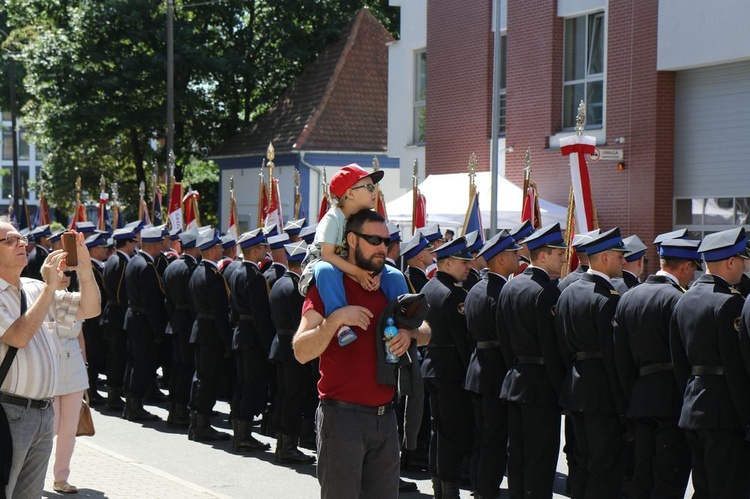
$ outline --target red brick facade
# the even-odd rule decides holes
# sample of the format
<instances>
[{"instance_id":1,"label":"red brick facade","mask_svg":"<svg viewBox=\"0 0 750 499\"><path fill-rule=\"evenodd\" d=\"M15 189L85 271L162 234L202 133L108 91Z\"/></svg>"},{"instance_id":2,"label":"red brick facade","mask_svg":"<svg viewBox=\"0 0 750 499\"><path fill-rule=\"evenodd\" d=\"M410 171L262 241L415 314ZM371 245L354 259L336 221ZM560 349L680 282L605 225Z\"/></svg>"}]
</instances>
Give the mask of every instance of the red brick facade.
<instances>
[{"instance_id":1,"label":"red brick facade","mask_svg":"<svg viewBox=\"0 0 750 499\"><path fill-rule=\"evenodd\" d=\"M625 170L618 170L616 161L601 161L589 164L595 203L601 228L619 226L624 236L635 233L649 246L656 234L672 229L672 204L674 149L674 73L656 72L658 0L635 0L631 2L609 2L606 20L606 147L623 149ZM468 155L476 150L481 170L489 169L492 61L491 2L453 2L445 0L429 0L428 5L427 46L428 56L426 165L428 173L464 172ZM533 178L537 181L542 198L567 206L570 184L568 161L557 148L550 148L550 138L561 131L562 119L563 18L557 17L557 2L553 0L508 0L507 23L507 127L506 144L514 147L514 153L506 153L506 177L517 184L521 183L525 149L531 147ZM648 271L656 270L656 252L650 247ZM613 143L618 136L626 139L622 145Z\"/></svg>"}]
</instances>

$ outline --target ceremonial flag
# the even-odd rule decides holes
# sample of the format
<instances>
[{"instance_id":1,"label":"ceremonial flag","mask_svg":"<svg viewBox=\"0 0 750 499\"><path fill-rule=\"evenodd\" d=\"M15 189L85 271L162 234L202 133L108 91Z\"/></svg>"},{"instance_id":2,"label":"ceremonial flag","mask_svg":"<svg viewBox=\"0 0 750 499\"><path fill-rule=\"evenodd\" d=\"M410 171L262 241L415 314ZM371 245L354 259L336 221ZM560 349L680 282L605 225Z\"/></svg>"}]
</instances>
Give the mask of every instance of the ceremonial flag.
<instances>
[{"instance_id":1,"label":"ceremonial flag","mask_svg":"<svg viewBox=\"0 0 750 499\"><path fill-rule=\"evenodd\" d=\"M69 228L70 230L74 230L76 227L76 223L79 222L87 221L86 212L85 206L81 203L78 203L75 207L74 211Z\"/></svg>"},{"instance_id":2,"label":"ceremonial flag","mask_svg":"<svg viewBox=\"0 0 750 499\"><path fill-rule=\"evenodd\" d=\"M267 217L269 204L267 188L264 180L262 171L263 167L261 167L259 190L258 208L257 227L264 227L264 222Z\"/></svg>"},{"instance_id":3,"label":"ceremonial flag","mask_svg":"<svg viewBox=\"0 0 750 499\"><path fill-rule=\"evenodd\" d=\"M150 225L151 223L148 211L148 208L145 200L141 199L139 205L139 211L138 218L142 223L144 225Z\"/></svg>"},{"instance_id":4,"label":"ceremonial flag","mask_svg":"<svg viewBox=\"0 0 750 499\"><path fill-rule=\"evenodd\" d=\"M168 213L168 217L171 230L183 230L182 209L182 186L180 182L174 182L172 186L169 202Z\"/></svg>"},{"instance_id":5,"label":"ceremonial flag","mask_svg":"<svg viewBox=\"0 0 750 499\"><path fill-rule=\"evenodd\" d=\"M230 179L230 195L229 216L229 220L227 233L233 236L236 242L239 238L239 229L236 202L234 194L234 180L233 175Z\"/></svg>"},{"instance_id":6,"label":"ceremonial flag","mask_svg":"<svg viewBox=\"0 0 750 499\"><path fill-rule=\"evenodd\" d=\"M576 223L579 232L587 232L595 229L594 209L588 169L585 154L593 154L595 150L595 137L576 134L572 136L561 139L561 150L563 155L569 156L570 167L574 198Z\"/></svg>"},{"instance_id":7,"label":"ceremonial flag","mask_svg":"<svg viewBox=\"0 0 750 499\"><path fill-rule=\"evenodd\" d=\"M470 201L464 221L463 228L463 235L475 231L479 231L480 237L484 237L483 233L481 215L479 204L479 193L475 191Z\"/></svg>"},{"instance_id":8,"label":"ceremonial flag","mask_svg":"<svg viewBox=\"0 0 750 499\"><path fill-rule=\"evenodd\" d=\"M384 197L384 196L381 190L377 186L376 204L375 208L378 213L384 217L387 222L388 219Z\"/></svg>"},{"instance_id":9,"label":"ceremonial flag","mask_svg":"<svg viewBox=\"0 0 750 499\"><path fill-rule=\"evenodd\" d=\"M280 202L279 187L279 183L277 178L271 178L271 194L267 210L267 214L265 218L263 226L268 229L276 225L279 235L282 231L283 227L282 207Z\"/></svg>"},{"instance_id":10,"label":"ceremonial flag","mask_svg":"<svg viewBox=\"0 0 750 499\"><path fill-rule=\"evenodd\" d=\"M417 189L417 195L416 208L414 211L413 221L412 224L413 230L425 227L427 223L426 201L426 197Z\"/></svg>"},{"instance_id":11,"label":"ceremonial flag","mask_svg":"<svg viewBox=\"0 0 750 499\"><path fill-rule=\"evenodd\" d=\"M539 205L539 200L536 187L536 183L534 181L530 181L525 194L521 218L521 222L525 222L526 220L530 220L534 229L540 228L542 224L541 219L541 213Z\"/></svg>"},{"instance_id":12,"label":"ceremonial flag","mask_svg":"<svg viewBox=\"0 0 750 499\"><path fill-rule=\"evenodd\" d=\"M157 226L163 225L162 198L162 193L160 187L157 186L155 191L153 207L153 212L152 216L154 225Z\"/></svg>"},{"instance_id":13,"label":"ceremonial flag","mask_svg":"<svg viewBox=\"0 0 750 499\"><path fill-rule=\"evenodd\" d=\"M41 195L39 198L37 211L35 215L35 218L32 224L32 229L38 226L50 224L50 218L48 205L45 196Z\"/></svg>"},{"instance_id":14,"label":"ceremonial flag","mask_svg":"<svg viewBox=\"0 0 750 499\"><path fill-rule=\"evenodd\" d=\"M111 232L112 228L112 225L109 219L109 214L107 208L107 204L109 197L106 192L101 192L100 195L98 207L98 213L97 228L98 230Z\"/></svg>"},{"instance_id":15,"label":"ceremonial flag","mask_svg":"<svg viewBox=\"0 0 750 499\"><path fill-rule=\"evenodd\" d=\"M199 194L196 190L191 190L183 197L183 202L185 213L185 224L186 230L199 227L200 226L198 202L199 198Z\"/></svg>"},{"instance_id":16,"label":"ceremonial flag","mask_svg":"<svg viewBox=\"0 0 750 499\"><path fill-rule=\"evenodd\" d=\"M329 209L329 203L328 196L324 193L319 210L318 223L322 219Z\"/></svg>"}]
</instances>

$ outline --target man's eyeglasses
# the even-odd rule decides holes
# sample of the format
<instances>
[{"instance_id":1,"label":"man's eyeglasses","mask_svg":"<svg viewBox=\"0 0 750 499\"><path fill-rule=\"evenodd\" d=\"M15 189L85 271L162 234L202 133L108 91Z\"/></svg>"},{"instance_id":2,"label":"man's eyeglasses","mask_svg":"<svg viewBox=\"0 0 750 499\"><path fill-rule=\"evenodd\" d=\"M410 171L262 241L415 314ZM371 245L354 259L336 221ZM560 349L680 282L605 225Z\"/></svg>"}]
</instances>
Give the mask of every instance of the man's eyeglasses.
<instances>
[{"instance_id":1,"label":"man's eyeglasses","mask_svg":"<svg viewBox=\"0 0 750 499\"><path fill-rule=\"evenodd\" d=\"M372 183L368 183L357 187L352 187L351 190L355 190L365 188L369 193L373 193L375 190L375 185Z\"/></svg>"},{"instance_id":2,"label":"man's eyeglasses","mask_svg":"<svg viewBox=\"0 0 750 499\"><path fill-rule=\"evenodd\" d=\"M387 248L391 241L391 237L383 237L375 235L365 234L360 233L356 232L352 232L357 236L363 239L373 246L378 246L383 243ZM367 185L372 185L371 183Z\"/></svg>"},{"instance_id":3,"label":"man's eyeglasses","mask_svg":"<svg viewBox=\"0 0 750 499\"><path fill-rule=\"evenodd\" d=\"M0 242L4 243L7 247L17 247L22 244L24 245L28 245L28 237L24 236L17 235L9 235L4 238L0 239Z\"/></svg>"}]
</instances>

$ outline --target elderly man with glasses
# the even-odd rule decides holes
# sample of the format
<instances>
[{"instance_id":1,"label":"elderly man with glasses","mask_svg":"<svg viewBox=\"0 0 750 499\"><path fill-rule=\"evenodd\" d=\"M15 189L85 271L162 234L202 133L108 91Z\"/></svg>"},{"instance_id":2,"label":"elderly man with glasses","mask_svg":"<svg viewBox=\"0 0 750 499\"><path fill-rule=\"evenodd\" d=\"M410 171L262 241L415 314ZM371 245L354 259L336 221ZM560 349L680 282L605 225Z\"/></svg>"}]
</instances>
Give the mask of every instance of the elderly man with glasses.
<instances>
[{"instance_id":1,"label":"elderly man with glasses","mask_svg":"<svg viewBox=\"0 0 750 499\"><path fill-rule=\"evenodd\" d=\"M7 219L0 222L0 360L0 378L5 378L0 387L1 420L0 433L7 429L9 435L0 435L0 441L5 443L0 450L0 461L11 460L9 476L0 476L7 497L41 497L47 466L52 447L54 417L51 401L56 389L59 373L57 328L73 326L74 322L97 316L100 312L99 290L92 271L90 258L82 234L77 234L78 265L69 267L66 263L66 254L61 249L50 253L41 269L42 281L20 277L27 264L26 251L27 241ZM64 271L75 270L80 276L81 292L72 293L65 291ZM19 349L22 355L15 355Z\"/></svg>"}]
</instances>

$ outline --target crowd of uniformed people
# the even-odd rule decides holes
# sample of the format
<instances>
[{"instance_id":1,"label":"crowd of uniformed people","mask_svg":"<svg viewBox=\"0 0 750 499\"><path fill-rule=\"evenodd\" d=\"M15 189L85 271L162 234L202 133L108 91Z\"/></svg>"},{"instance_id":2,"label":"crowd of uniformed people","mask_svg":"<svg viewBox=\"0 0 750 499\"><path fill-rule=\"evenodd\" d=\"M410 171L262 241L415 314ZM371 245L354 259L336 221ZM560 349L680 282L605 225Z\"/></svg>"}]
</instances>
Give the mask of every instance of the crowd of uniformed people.
<instances>
[{"instance_id":1,"label":"crowd of uniformed people","mask_svg":"<svg viewBox=\"0 0 750 499\"><path fill-rule=\"evenodd\" d=\"M654 240L660 267L654 275L642 276L648 247L636 236L623 239L617 228L576 235L567 249L559 224L535 229L527 222L484 241L478 232L455 238L435 225L420 229L407 241L391 223L387 263L404 271L411 292L427 295L432 340L421 351L421 372L428 395L416 449L402 451L402 466L429 470L436 498L458 498L460 486L469 486L477 499L499 497L502 478L507 474L510 497L551 498L555 485L561 426L564 430L568 472L565 491L573 498L683 498L691 470L696 497L748 497L750 493L748 442L750 435L750 307L743 304L749 287L747 238L742 227L712 234L699 241L689 239L686 230L664 233ZM239 451L263 451L271 447L253 436L254 430L275 437L277 462L309 465L316 460L297 446L314 448L316 361L303 365L295 360L291 342L300 322L303 298L298 291L302 260L316 229L301 218L269 232L259 228L242 234L237 240L210 227L173 231L136 222L108 234L97 231L91 222L78 222L76 230L85 234L102 300L102 316L84 322L91 401L133 422L159 419L144 408L144 402L168 403L167 425L185 429L191 441L214 441L231 438L210 424L216 400L231 402L232 446ZM44 225L29 232L27 277L41 278L40 269L47 254L61 245L61 234ZM578 269L560 278L568 251L579 259ZM100 376L106 377L106 397L97 391ZM402 490L416 489L405 481Z\"/></svg>"}]
</instances>

